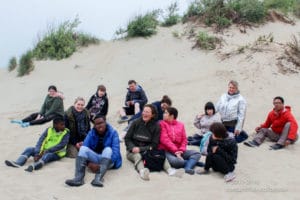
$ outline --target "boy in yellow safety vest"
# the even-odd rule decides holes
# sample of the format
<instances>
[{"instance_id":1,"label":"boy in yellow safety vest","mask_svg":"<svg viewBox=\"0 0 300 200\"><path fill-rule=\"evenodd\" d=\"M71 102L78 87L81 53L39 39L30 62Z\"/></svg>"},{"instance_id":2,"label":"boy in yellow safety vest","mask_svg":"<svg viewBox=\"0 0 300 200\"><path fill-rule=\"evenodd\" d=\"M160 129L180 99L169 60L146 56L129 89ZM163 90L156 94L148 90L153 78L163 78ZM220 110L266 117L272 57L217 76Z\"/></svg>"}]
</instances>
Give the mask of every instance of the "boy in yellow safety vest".
<instances>
[{"instance_id":1,"label":"boy in yellow safety vest","mask_svg":"<svg viewBox=\"0 0 300 200\"><path fill-rule=\"evenodd\" d=\"M32 156L34 160L34 163L24 170L32 173L33 170L37 170L41 168L44 164L61 159L63 157L66 155L66 147L68 143L69 139L69 130L65 126L63 117L58 117L53 120L53 127L48 127L40 137L35 147L30 147L26 148L16 161L5 160L5 165L12 167L20 167L24 165L29 157Z\"/></svg>"}]
</instances>

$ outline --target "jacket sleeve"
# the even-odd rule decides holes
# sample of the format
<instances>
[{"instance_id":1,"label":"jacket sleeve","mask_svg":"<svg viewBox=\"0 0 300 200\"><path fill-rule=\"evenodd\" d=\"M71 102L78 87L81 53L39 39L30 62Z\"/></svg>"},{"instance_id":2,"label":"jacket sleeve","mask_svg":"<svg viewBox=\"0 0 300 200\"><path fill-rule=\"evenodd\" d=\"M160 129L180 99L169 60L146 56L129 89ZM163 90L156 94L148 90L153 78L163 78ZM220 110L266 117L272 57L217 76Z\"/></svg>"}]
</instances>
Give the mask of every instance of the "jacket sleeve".
<instances>
[{"instance_id":1,"label":"jacket sleeve","mask_svg":"<svg viewBox=\"0 0 300 200\"><path fill-rule=\"evenodd\" d=\"M133 141L134 132L135 132L136 123L134 121L129 127L128 131L127 132L124 141L125 139L125 143L127 151L130 151L131 153L132 148L136 146L135 145Z\"/></svg>"},{"instance_id":2,"label":"jacket sleeve","mask_svg":"<svg viewBox=\"0 0 300 200\"><path fill-rule=\"evenodd\" d=\"M217 154L221 155L226 161L227 162L233 164L235 164L237 160L237 158L238 148L236 143L232 143L232 144L229 148L231 149L229 153L222 149L223 148L218 147L216 153Z\"/></svg>"},{"instance_id":3,"label":"jacket sleeve","mask_svg":"<svg viewBox=\"0 0 300 200\"><path fill-rule=\"evenodd\" d=\"M117 131L115 130L113 130L112 145L112 158L111 158L113 162L117 161L118 157L119 154L120 156L120 143Z\"/></svg>"},{"instance_id":4,"label":"jacket sleeve","mask_svg":"<svg viewBox=\"0 0 300 200\"><path fill-rule=\"evenodd\" d=\"M92 107L92 103L94 96L93 94L90 98L88 103L85 108L88 110Z\"/></svg>"},{"instance_id":5,"label":"jacket sleeve","mask_svg":"<svg viewBox=\"0 0 300 200\"><path fill-rule=\"evenodd\" d=\"M194 126L199 129L201 129L201 126L200 121L202 117L200 118L198 118L197 114L194 120Z\"/></svg>"},{"instance_id":6,"label":"jacket sleeve","mask_svg":"<svg viewBox=\"0 0 300 200\"><path fill-rule=\"evenodd\" d=\"M92 134L93 129L90 129L90 130L87 135L83 142L83 146L85 146L91 148Z\"/></svg>"},{"instance_id":7,"label":"jacket sleeve","mask_svg":"<svg viewBox=\"0 0 300 200\"><path fill-rule=\"evenodd\" d=\"M268 115L266 120L263 124L262 123L260 127L263 128L269 128L270 127L272 123L271 118L272 110Z\"/></svg>"},{"instance_id":8,"label":"jacket sleeve","mask_svg":"<svg viewBox=\"0 0 300 200\"><path fill-rule=\"evenodd\" d=\"M180 135L181 133L181 144L179 148L180 151L185 152L187 147L187 140L185 128L183 124L182 125L181 130Z\"/></svg>"},{"instance_id":9,"label":"jacket sleeve","mask_svg":"<svg viewBox=\"0 0 300 200\"><path fill-rule=\"evenodd\" d=\"M178 151L179 150L176 145L172 142L172 140L169 136L167 127L166 127L167 125L162 122L160 124L161 133L160 131L160 143L163 145L164 149L165 150L169 152L174 153Z\"/></svg>"},{"instance_id":10,"label":"jacket sleeve","mask_svg":"<svg viewBox=\"0 0 300 200\"><path fill-rule=\"evenodd\" d=\"M131 101L132 100L131 97L129 90L126 95L124 104L127 106L128 106L127 103L127 101Z\"/></svg>"},{"instance_id":11,"label":"jacket sleeve","mask_svg":"<svg viewBox=\"0 0 300 200\"><path fill-rule=\"evenodd\" d=\"M287 139L288 138L290 140L295 141L297 137L298 125L294 117L291 113L289 113L287 121L290 122L290 127L288 135Z\"/></svg>"},{"instance_id":12,"label":"jacket sleeve","mask_svg":"<svg viewBox=\"0 0 300 200\"><path fill-rule=\"evenodd\" d=\"M54 99L52 106L51 104L51 108L43 115L47 116L51 114L57 112L55 111L59 110L62 105L62 99L59 97L55 97L55 101Z\"/></svg>"},{"instance_id":13,"label":"jacket sleeve","mask_svg":"<svg viewBox=\"0 0 300 200\"><path fill-rule=\"evenodd\" d=\"M136 99L135 98L134 103L138 102L140 105L145 105L148 101L147 97L143 89L142 88L140 92L141 94L141 99Z\"/></svg>"},{"instance_id":14,"label":"jacket sleeve","mask_svg":"<svg viewBox=\"0 0 300 200\"><path fill-rule=\"evenodd\" d=\"M64 136L59 144L58 144L47 150L48 153L54 153L62 149L68 144L69 138L70 134L69 136L69 130Z\"/></svg>"},{"instance_id":15,"label":"jacket sleeve","mask_svg":"<svg viewBox=\"0 0 300 200\"><path fill-rule=\"evenodd\" d=\"M41 148L43 143L47 136L48 131L48 127L42 134L39 139L37 143L36 142L35 151L35 155L37 155L41 152Z\"/></svg>"},{"instance_id":16,"label":"jacket sleeve","mask_svg":"<svg viewBox=\"0 0 300 200\"><path fill-rule=\"evenodd\" d=\"M101 115L102 115L106 116L108 112L109 103L108 98L105 98L104 100L105 102L101 111Z\"/></svg>"},{"instance_id":17,"label":"jacket sleeve","mask_svg":"<svg viewBox=\"0 0 300 200\"><path fill-rule=\"evenodd\" d=\"M239 101L238 106L237 116L238 118L237 124L235 128L235 129L241 131L243 126L246 114L246 102L244 98L243 98Z\"/></svg>"}]
</instances>

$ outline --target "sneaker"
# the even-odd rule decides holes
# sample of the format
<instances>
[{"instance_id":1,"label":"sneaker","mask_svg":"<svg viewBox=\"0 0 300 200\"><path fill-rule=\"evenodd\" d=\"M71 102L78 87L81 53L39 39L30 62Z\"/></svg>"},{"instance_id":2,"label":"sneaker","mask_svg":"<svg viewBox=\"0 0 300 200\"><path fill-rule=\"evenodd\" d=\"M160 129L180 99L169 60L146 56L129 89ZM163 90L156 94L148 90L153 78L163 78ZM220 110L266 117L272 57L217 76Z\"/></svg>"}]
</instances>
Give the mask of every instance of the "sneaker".
<instances>
[{"instance_id":1,"label":"sneaker","mask_svg":"<svg viewBox=\"0 0 300 200\"><path fill-rule=\"evenodd\" d=\"M185 169L180 168L182 169L177 169L177 170L173 168L169 168L167 171L168 175L174 177L182 178L183 174L185 173L184 170Z\"/></svg>"},{"instance_id":2,"label":"sneaker","mask_svg":"<svg viewBox=\"0 0 300 200\"><path fill-rule=\"evenodd\" d=\"M200 175L206 175L210 173L210 171L208 170L197 170L196 173Z\"/></svg>"},{"instance_id":3,"label":"sneaker","mask_svg":"<svg viewBox=\"0 0 300 200\"><path fill-rule=\"evenodd\" d=\"M22 120L11 120L11 123L20 124L21 125L23 123Z\"/></svg>"},{"instance_id":4,"label":"sneaker","mask_svg":"<svg viewBox=\"0 0 300 200\"><path fill-rule=\"evenodd\" d=\"M21 125L22 128L25 128L30 126L30 123L28 122L23 122Z\"/></svg>"},{"instance_id":5,"label":"sneaker","mask_svg":"<svg viewBox=\"0 0 300 200\"><path fill-rule=\"evenodd\" d=\"M31 165L29 166L27 167L29 168L23 169L28 172L32 172L34 169L35 168Z\"/></svg>"},{"instance_id":6,"label":"sneaker","mask_svg":"<svg viewBox=\"0 0 300 200\"><path fill-rule=\"evenodd\" d=\"M259 143L258 143L254 140L250 141L243 142L245 143L243 144L249 147L258 147L259 145Z\"/></svg>"},{"instance_id":7,"label":"sneaker","mask_svg":"<svg viewBox=\"0 0 300 200\"><path fill-rule=\"evenodd\" d=\"M150 180L149 176L150 172L148 168L144 168L142 169L141 169L139 173L141 178L144 180L150 181L148 180Z\"/></svg>"},{"instance_id":8,"label":"sneaker","mask_svg":"<svg viewBox=\"0 0 300 200\"><path fill-rule=\"evenodd\" d=\"M276 144L278 143L275 144L270 146L270 150L278 150L283 148L284 146L280 144Z\"/></svg>"},{"instance_id":9,"label":"sneaker","mask_svg":"<svg viewBox=\"0 0 300 200\"><path fill-rule=\"evenodd\" d=\"M14 161L5 160L5 163L7 166L19 168L20 167L22 167Z\"/></svg>"},{"instance_id":10,"label":"sneaker","mask_svg":"<svg viewBox=\"0 0 300 200\"><path fill-rule=\"evenodd\" d=\"M234 172L231 172L227 173L224 177L225 181L228 182L229 182L235 179L235 177L236 177Z\"/></svg>"},{"instance_id":11,"label":"sneaker","mask_svg":"<svg viewBox=\"0 0 300 200\"><path fill-rule=\"evenodd\" d=\"M119 124L123 123L129 120L130 119L126 116L122 116L124 117L121 117L118 121Z\"/></svg>"}]
</instances>

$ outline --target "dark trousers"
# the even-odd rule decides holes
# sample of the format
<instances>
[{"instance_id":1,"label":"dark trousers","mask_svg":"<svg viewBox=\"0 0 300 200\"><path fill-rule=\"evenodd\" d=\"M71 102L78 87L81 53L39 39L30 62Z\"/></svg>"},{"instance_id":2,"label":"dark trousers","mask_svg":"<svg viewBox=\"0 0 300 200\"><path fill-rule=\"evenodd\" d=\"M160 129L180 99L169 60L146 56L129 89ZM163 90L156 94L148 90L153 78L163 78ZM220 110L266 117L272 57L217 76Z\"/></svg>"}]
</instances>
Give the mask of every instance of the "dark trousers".
<instances>
[{"instance_id":1,"label":"dark trousers","mask_svg":"<svg viewBox=\"0 0 300 200\"><path fill-rule=\"evenodd\" d=\"M235 139L237 143L240 143L244 141L248 138L248 134L243 130L242 130L239 135L235 135ZM227 130L228 131L234 133L235 129L235 127L227 126L225 126Z\"/></svg>"},{"instance_id":2,"label":"dark trousers","mask_svg":"<svg viewBox=\"0 0 300 200\"><path fill-rule=\"evenodd\" d=\"M32 113L32 114L22 120L22 122L28 122L31 124L29 125L34 125L43 124L52 120L56 117L59 115L53 114L49 115L45 117L45 116L41 119L35 120L36 118L39 114L40 113Z\"/></svg>"},{"instance_id":3,"label":"dark trousers","mask_svg":"<svg viewBox=\"0 0 300 200\"><path fill-rule=\"evenodd\" d=\"M214 171L221 172L222 174L226 174L233 171L235 167L231 164L228 164L223 157L217 154L211 153L207 155L204 169L207 170L209 170L211 167Z\"/></svg>"}]
</instances>

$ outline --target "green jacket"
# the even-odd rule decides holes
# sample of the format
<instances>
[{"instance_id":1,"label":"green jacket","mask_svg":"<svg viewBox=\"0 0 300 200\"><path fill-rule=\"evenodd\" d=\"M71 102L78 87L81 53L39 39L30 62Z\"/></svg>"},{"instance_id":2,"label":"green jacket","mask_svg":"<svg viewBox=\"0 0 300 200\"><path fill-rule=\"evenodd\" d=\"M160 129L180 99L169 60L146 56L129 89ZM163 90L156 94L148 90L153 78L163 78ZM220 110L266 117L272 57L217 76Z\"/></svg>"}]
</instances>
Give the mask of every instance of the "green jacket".
<instances>
[{"instance_id":1,"label":"green jacket","mask_svg":"<svg viewBox=\"0 0 300 200\"><path fill-rule=\"evenodd\" d=\"M46 117L52 114L56 114L62 116L64 116L64 110L63 99L62 101L61 97L52 97L48 95L47 95L45 99L41 109L40 112L41 115Z\"/></svg>"}]
</instances>

